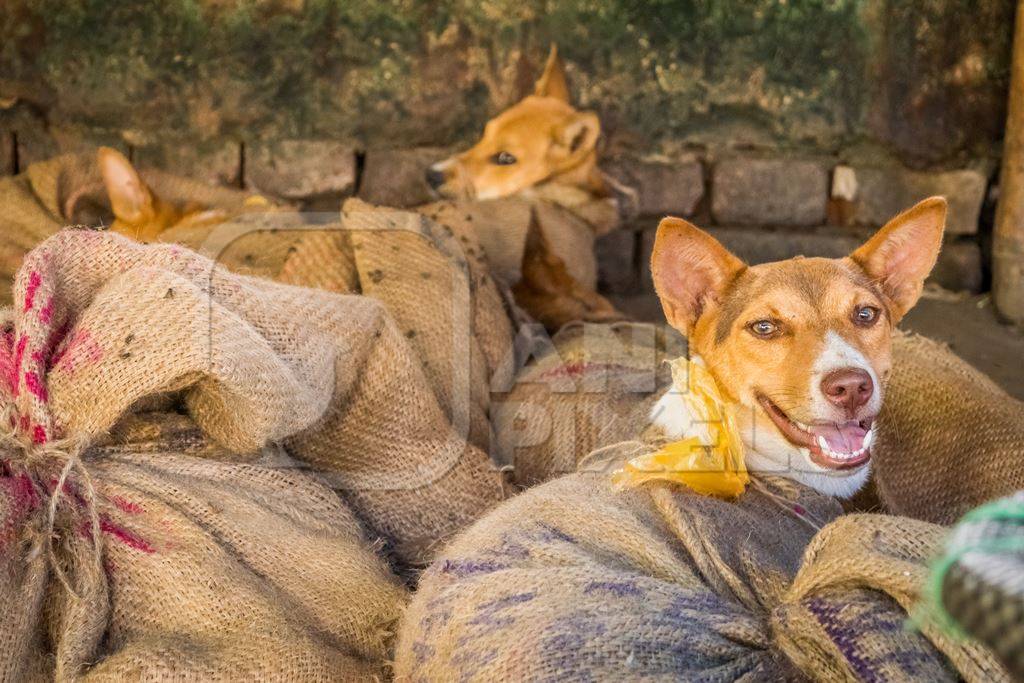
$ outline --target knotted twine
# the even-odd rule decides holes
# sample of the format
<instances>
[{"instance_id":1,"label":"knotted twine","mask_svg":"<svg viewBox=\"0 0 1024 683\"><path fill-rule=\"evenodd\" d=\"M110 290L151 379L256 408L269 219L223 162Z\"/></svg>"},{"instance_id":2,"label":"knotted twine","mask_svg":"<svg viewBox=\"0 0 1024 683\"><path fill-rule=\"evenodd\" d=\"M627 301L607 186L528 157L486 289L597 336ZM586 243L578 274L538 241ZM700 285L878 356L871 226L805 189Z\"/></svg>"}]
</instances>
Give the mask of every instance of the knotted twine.
<instances>
[{"instance_id":1,"label":"knotted twine","mask_svg":"<svg viewBox=\"0 0 1024 683\"><path fill-rule=\"evenodd\" d=\"M73 325L69 311L82 292L67 292L47 250L40 250L26 257L14 286L15 309L0 312L0 444L4 474L18 478L41 505L27 511L37 520L23 525L21 534L31 542L20 563L27 573L23 577L52 575L60 583L67 598L53 604L52 634L56 643L55 672L58 681L77 675L101 639L109 617L109 588L103 564L103 533L95 486L82 458L88 442L84 435L63 435L50 412L47 373L68 354L76 355L76 340L69 333ZM28 605L38 599L43 585L21 582L12 598ZM30 622L14 624L27 631L34 628ZM38 618L26 612L22 619Z\"/></svg>"},{"instance_id":2,"label":"knotted twine","mask_svg":"<svg viewBox=\"0 0 1024 683\"><path fill-rule=\"evenodd\" d=\"M79 502L81 511L87 518L89 531L87 535L93 551L91 568L102 573L102 532L95 486L82 458L86 445L81 438L66 438L39 444L28 444L12 427L0 431L0 449L8 454L4 464L14 474L23 474L41 499L48 499L44 532L48 562L51 570L68 593L79 601L84 597L74 588L57 556L55 541L57 534L57 519L60 508L74 502ZM5 418L0 418L0 424L17 425L16 409L9 404L1 410ZM46 477L51 462L61 466L56 479ZM48 479L54 482L51 488L45 484Z\"/></svg>"}]
</instances>

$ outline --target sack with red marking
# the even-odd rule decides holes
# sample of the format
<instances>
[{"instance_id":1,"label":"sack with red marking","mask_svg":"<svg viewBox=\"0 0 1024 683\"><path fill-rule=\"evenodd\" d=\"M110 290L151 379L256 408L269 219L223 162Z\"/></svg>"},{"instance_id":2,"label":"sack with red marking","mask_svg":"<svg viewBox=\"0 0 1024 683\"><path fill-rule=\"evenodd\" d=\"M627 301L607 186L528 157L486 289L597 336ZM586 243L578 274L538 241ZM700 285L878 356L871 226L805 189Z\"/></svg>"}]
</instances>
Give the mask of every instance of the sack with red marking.
<instances>
[{"instance_id":1,"label":"sack with red marking","mask_svg":"<svg viewBox=\"0 0 1024 683\"><path fill-rule=\"evenodd\" d=\"M359 516L376 526L384 517L382 481L399 462L362 461L339 445L347 460L321 461L324 470L370 489L347 504L310 473L253 463L285 441L317 442L342 411L336 399L356 410L363 365L377 363L368 343L338 330L371 324L393 352L392 365L418 367L378 303L361 297L341 297L234 276L180 246L142 246L111 234L65 230L28 254L15 286L15 309L4 316L0 339L0 598L0 680L75 679L359 680L382 677L390 634L407 594L365 534ZM457 515L433 500L437 509L424 516L437 527L457 523ZM179 413L138 413L178 405Z\"/></svg>"}]
</instances>

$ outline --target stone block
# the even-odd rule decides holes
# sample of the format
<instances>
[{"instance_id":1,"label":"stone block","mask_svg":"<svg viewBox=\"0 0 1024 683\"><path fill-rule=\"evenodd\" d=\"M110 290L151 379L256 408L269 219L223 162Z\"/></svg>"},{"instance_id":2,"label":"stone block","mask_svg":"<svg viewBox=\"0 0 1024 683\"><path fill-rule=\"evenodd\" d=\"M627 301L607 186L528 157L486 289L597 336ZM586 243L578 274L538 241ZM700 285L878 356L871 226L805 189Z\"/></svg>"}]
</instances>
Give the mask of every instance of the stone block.
<instances>
[{"instance_id":1,"label":"stone block","mask_svg":"<svg viewBox=\"0 0 1024 683\"><path fill-rule=\"evenodd\" d=\"M703 168L699 161L689 159L672 162L648 161L630 158L620 158L601 165L608 173L621 182L637 190L638 196L638 214L643 215L656 215L693 216L705 192Z\"/></svg>"},{"instance_id":2,"label":"stone block","mask_svg":"<svg viewBox=\"0 0 1024 683\"><path fill-rule=\"evenodd\" d=\"M245 155L245 184L248 188L270 196L294 202L304 202L326 197L341 198L350 195L354 191L356 180L356 155L354 149L345 143L329 140L287 140L273 143L247 145Z\"/></svg>"},{"instance_id":3,"label":"stone block","mask_svg":"<svg viewBox=\"0 0 1024 683\"><path fill-rule=\"evenodd\" d=\"M941 172L918 172L899 167L871 167L839 166L833 176L832 198L849 203L852 209L844 219L845 224L875 227L883 225L895 215L928 197L938 195L945 196L949 204L946 230L948 234L964 235L977 233L980 212L987 188L987 178L982 172L972 169L965 169Z\"/></svg>"},{"instance_id":4,"label":"stone block","mask_svg":"<svg viewBox=\"0 0 1024 683\"><path fill-rule=\"evenodd\" d=\"M100 132L74 127L51 126L47 128L33 122L22 122L14 129L17 136L17 155L19 170L23 171L31 164L49 159L58 155L70 153L82 154L93 153L101 146L109 146L127 155L129 151L127 143L115 134L110 132Z\"/></svg>"},{"instance_id":5,"label":"stone block","mask_svg":"<svg viewBox=\"0 0 1024 683\"><path fill-rule=\"evenodd\" d=\"M133 163L141 168L152 168L189 178L213 186L239 187L241 179L241 143L231 140L225 140L214 143L182 140L138 147L134 148Z\"/></svg>"},{"instance_id":6,"label":"stone block","mask_svg":"<svg viewBox=\"0 0 1024 683\"><path fill-rule=\"evenodd\" d=\"M447 150L436 148L414 148L402 150L369 150L366 155L364 167L359 189L359 196L366 201L375 204L394 207L410 207L428 203L436 199L425 180L425 172L430 165L445 158L450 154Z\"/></svg>"},{"instance_id":7,"label":"stone block","mask_svg":"<svg viewBox=\"0 0 1024 683\"><path fill-rule=\"evenodd\" d=\"M812 160L733 158L717 162L713 170L711 211L716 223L723 225L809 226L822 224L826 217L826 205L828 197L828 169L826 163Z\"/></svg>"}]
</instances>

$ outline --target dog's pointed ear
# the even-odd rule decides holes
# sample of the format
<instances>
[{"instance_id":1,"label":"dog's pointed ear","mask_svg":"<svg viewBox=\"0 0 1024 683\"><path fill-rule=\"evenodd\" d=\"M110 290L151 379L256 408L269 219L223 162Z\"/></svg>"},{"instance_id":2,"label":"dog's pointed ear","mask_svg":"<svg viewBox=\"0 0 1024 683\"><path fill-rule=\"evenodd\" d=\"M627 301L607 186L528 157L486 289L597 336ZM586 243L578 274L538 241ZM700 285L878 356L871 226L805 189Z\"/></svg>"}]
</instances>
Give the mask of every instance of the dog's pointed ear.
<instances>
[{"instance_id":1,"label":"dog's pointed ear","mask_svg":"<svg viewBox=\"0 0 1024 683\"><path fill-rule=\"evenodd\" d=\"M98 163L114 215L119 219L129 223L140 223L153 213L154 199L152 194L128 159L117 150L107 147L100 147L97 154Z\"/></svg>"},{"instance_id":2,"label":"dog's pointed ear","mask_svg":"<svg viewBox=\"0 0 1024 683\"><path fill-rule=\"evenodd\" d=\"M570 99L563 62L558 54L557 46L552 43L543 74L534 87L534 94L541 97L553 97L569 103Z\"/></svg>"},{"instance_id":3,"label":"dog's pointed ear","mask_svg":"<svg viewBox=\"0 0 1024 683\"><path fill-rule=\"evenodd\" d=\"M683 219L669 217L662 220L658 227L651 260L651 267L654 284L668 322L685 335L690 335L697 321L709 302L719 298L730 281L747 266L711 236Z\"/></svg>"},{"instance_id":4,"label":"dog's pointed ear","mask_svg":"<svg viewBox=\"0 0 1024 683\"><path fill-rule=\"evenodd\" d=\"M568 120L554 131L555 139L551 149L552 160L560 168L571 168L595 149L601 131L600 120L594 112L575 112Z\"/></svg>"},{"instance_id":5,"label":"dog's pointed ear","mask_svg":"<svg viewBox=\"0 0 1024 683\"><path fill-rule=\"evenodd\" d=\"M916 304L922 292L924 281L936 263L943 238L947 211L947 201L942 197L933 197L923 201L892 219L863 245L851 254L850 258L862 268L880 287L884 295L891 301L894 324Z\"/></svg>"}]
</instances>

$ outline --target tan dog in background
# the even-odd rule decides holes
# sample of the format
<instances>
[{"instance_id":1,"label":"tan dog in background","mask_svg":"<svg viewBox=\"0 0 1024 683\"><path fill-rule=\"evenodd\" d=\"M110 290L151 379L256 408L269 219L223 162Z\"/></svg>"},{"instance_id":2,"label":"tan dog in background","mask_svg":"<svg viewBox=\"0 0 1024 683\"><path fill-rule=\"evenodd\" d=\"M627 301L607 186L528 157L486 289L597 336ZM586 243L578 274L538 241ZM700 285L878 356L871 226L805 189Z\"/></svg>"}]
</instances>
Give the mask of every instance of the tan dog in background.
<instances>
[{"instance_id":1,"label":"tan dog in background","mask_svg":"<svg viewBox=\"0 0 1024 683\"><path fill-rule=\"evenodd\" d=\"M668 322L688 337L691 358L699 357L712 372L726 397L741 406L738 420L746 450L746 465L752 471L785 475L832 496L849 497L858 491L868 479L873 426L882 406L884 387L891 365L891 336L897 323L919 299L925 279L936 262L945 225L946 200L931 197L893 219L861 247L844 259L801 258L749 267L726 250L714 238L679 218L665 218L659 226L652 257L653 279ZM702 427L688 416L684 403L672 389L654 406L652 420L673 439L701 432Z\"/></svg>"},{"instance_id":2,"label":"tan dog in background","mask_svg":"<svg viewBox=\"0 0 1024 683\"><path fill-rule=\"evenodd\" d=\"M432 165L426 172L427 183L439 196L466 201L500 199L515 196L541 199L567 195L589 199L613 197L618 200L620 216L624 205L635 203L635 194L602 173L598 166L597 143L602 129L596 113L576 110L571 104L564 67L556 47L552 45L544 70L534 88L534 92L487 123L482 138L468 150ZM510 284L517 303L552 332L572 321L609 322L625 318L607 299L574 279L562 257L556 254L543 229L534 223L527 237L520 281Z\"/></svg>"},{"instance_id":3,"label":"tan dog in background","mask_svg":"<svg viewBox=\"0 0 1024 683\"><path fill-rule=\"evenodd\" d=\"M430 168L427 179L443 193L468 199L486 199L528 193L540 187L570 193L573 199L582 201L626 195L630 192L604 176L598 168L596 145L601 130L597 116L591 112L578 112L570 105L564 70L556 48L552 47L543 75L536 84L534 93L487 124L484 139L465 153ZM175 240L186 234L194 236L231 218L227 212L190 202L182 206L165 200L150 188L125 156L111 148L100 148L97 159L115 218L112 230L142 242L164 241L166 232L175 230ZM574 319L603 323L624 318L607 299L575 279L538 224L530 223L522 258L520 281L508 283L518 304L553 332Z\"/></svg>"},{"instance_id":4,"label":"tan dog in background","mask_svg":"<svg viewBox=\"0 0 1024 683\"><path fill-rule=\"evenodd\" d=\"M426 173L427 183L441 195L450 198L484 200L513 196L547 183L580 188L597 196L608 196L609 190L607 180L597 167L597 142L601 133L600 121L594 112L576 110L571 104L563 65L556 48L552 45L543 74L536 84L534 93L487 123L480 141L464 152L432 165Z\"/></svg>"}]
</instances>

